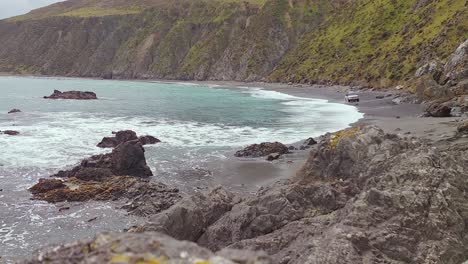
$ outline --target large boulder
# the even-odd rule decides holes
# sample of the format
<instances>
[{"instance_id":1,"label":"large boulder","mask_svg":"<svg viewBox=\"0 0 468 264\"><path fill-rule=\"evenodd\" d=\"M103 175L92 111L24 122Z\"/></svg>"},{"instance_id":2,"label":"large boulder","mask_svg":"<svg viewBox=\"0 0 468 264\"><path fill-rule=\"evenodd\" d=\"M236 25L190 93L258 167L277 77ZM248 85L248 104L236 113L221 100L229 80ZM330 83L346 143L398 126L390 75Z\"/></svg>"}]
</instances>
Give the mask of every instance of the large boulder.
<instances>
[{"instance_id":1,"label":"large boulder","mask_svg":"<svg viewBox=\"0 0 468 264\"><path fill-rule=\"evenodd\" d=\"M175 239L160 233L149 232L145 233L121 233L103 234L99 235L92 240L69 244L60 247L43 250L30 259L19 263L26 264L32 264L47 263L52 264L75 263L99 264L106 263L125 263L184 264L271 264L273 260L264 253L258 252L234 250L224 251L216 254L205 248L199 246L192 242L175 240Z\"/></svg>"},{"instance_id":2,"label":"large boulder","mask_svg":"<svg viewBox=\"0 0 468 264\"><path fill-rule=\"evenodd\" d=\"M285 154L289 152L289 148L285 145L279 142L266 142L264 143L258 144L254 144L247 147L242 150L236 152L235 155L237 157L252 157L250 158L261 157L266 156L274 153L283 154Z\"/></svg>"},{"instance_id":3,"label":"large boulder","mask_svg":"<svg viewBox=\"0 0 468 264\"><path fill-rule=\"evenodd\" d=\"M62 92L58 90L54 90L54 92L49 96L45 96L42 98L47 99L65 99L84 100L96 100L97 98L96 94L94 92L84 91L86 92L80 91L70 91Z\"/></svg>"}]
</instances>

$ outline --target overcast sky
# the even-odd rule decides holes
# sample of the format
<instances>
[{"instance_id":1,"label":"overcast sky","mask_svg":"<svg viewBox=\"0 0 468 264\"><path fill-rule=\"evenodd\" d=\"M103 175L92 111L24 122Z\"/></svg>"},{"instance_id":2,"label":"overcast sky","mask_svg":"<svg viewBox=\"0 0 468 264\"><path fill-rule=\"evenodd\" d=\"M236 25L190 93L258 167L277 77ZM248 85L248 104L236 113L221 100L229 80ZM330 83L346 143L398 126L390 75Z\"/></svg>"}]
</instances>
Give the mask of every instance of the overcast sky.
<instances>
[{"instance_id":1,"label":"overcast sky","mask_svg":"<svg viewBox=\"0 0 468 264\"><path fill-rule=\"evenodd\" d=\"M6 18L27 13L28 12L39 7L45 6L56 2L65 1L63 0L0 0L0 19Z\"/></svg>"}]
</instances>

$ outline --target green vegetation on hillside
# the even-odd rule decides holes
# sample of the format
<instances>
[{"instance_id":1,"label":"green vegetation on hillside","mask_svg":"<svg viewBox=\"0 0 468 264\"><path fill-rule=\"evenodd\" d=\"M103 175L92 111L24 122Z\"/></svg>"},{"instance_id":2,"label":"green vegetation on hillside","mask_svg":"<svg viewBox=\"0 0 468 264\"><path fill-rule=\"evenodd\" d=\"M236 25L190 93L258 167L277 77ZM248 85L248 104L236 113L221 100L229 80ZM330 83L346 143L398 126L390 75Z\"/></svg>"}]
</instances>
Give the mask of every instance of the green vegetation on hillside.
<instances>
[{"instance_id":1,"label":"green vegetation on hillside","mask_svg":"<svg viewBox=\"0 0 468 264\"><path fill-rule=\"evenodd\" d=\"M305 36L297 47L287 55L270 76L271 80L302 81L308 81L327 80L345 82L351 82L357 80L363 80L377 86L387 86L410 77L415 70L419 62L432 57L444 58L468 37L468 19L465 6L465 0L437 0L424 2L415 0L358 0L338 11L335 16L330 16L319 29Z\"/></svg>"}]
</instances>

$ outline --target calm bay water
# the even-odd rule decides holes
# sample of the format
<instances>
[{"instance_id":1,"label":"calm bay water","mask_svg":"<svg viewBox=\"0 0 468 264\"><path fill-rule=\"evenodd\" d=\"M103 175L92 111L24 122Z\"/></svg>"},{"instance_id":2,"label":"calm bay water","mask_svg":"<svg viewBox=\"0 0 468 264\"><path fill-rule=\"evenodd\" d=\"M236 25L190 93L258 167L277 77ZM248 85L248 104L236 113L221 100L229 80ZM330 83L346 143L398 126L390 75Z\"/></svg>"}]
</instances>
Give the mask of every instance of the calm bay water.
<instances>
[{"instance_id":1,"label":"calm bay water","mask_svg":"<svg viewBox=\"0 0 468 264\"><path fill-rule=\"evenodd\" d=\"M236 180L225 180L236 177L229 166L220 166L237 161L231 157L234 151L248 144L270 141L293 143L309 137L344 128L363 116L353 107L314 99L299 98L276 92L252 88L238 88L182 83L142 82L22 77L0 77L0 130L16 130L20 132L19 136L0 135L0 201L0 255L4 261L26 256L41 246L89 237L98 232L122 229L141 220L126 216L124 211L116 210L114 204L102 202L97 203L73 204L70 210L59 212L57 206L31 200L27 189L42 177L46 177L60 169L71 166L88 156L109 151L100 149L95 146L102 138L117 130L132 129L140 135L148 134L158 137L164 143L145 147L148 163L155 175L155 179L188 191L192 187L220 184L234 187ZM59 100L44 100L42 96L51 94L54 89L92 91L97 93L99 100L87 101ZM6 114L11 108L19 108L24 112L16 114ZM99 214L99 219L88 224L87 220Z\"/></svg>"}]
</instances>

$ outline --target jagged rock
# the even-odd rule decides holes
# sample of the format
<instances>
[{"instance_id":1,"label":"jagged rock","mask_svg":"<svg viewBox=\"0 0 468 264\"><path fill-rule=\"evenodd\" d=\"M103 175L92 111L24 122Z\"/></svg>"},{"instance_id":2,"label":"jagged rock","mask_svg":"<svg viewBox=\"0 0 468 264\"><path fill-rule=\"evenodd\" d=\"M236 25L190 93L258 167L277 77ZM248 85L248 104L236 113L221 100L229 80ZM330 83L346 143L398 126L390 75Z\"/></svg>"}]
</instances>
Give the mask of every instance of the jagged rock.
<instances>
[{"instance_id":1,"label":"jagged rock","mask_svg":"<svg viewBox=\"0 0 468 264\"><path fill-rule=\"evenodd\" d=\"M38 183L32 187L30 189L34 199L48 201L46 202L54 203L67 201L72 202L80 202L92 200L106 200L125 199L129 202L123 208L133 214L143 216L156 214L170 207L181 198L178 190L170 188L163 184L129 176L110 176L97 180L84 180L76 178L71 178L64 181L56 179L40 179Z\"/></svg>"},{"instance_id":2,"label":"jagged rock","mask_svg":"<svg viewBox=\"0 0 468 264\"><path fill-rule=\"evenodd\" d=\"M289 151L288 147L281 143L277 142L269 143L271 142L266 142L264 143L258 144L254 144L247 147L242 150L236 152L235 155L237 157L253 157L251 158L266 156L270 154L275 153L284 154L289 153Z\"/></svg>"},{"instance_id":3,"label":"jagged rock","mask_svg":"<svg viewBox=\"0 0 468 264\"><path fill-rule=\"evenodd\" d=\"M22 111L19 109L14 108L16 109L11 109L8 113L8 114L19 113Z\"/></svg>"},{"instance_id":4,"label":"jagged rock","mask_svg":"<svg viewBox=\"0 0 468 264\"><path fill-rule=\"evenodd\" d=\"M444 104L436 103L432 103L426 108L426 112L429 116L436 117L450 117L451 115L451 108Z\"/></svg>"},{"instance_id":5,"label":"jagged rock","mask_svg":"<svg viewBox=\"0 0 468 264\"><path fill-rule=\"evenodd\" d=\"M119 145L109 154L96 155L84 160L77 166L70 170L64 171L60 171L53 176L58 177L78 177L82 179L92 180L98 178L109 175L109 170L112 175L122 176L126 175L130 176L143 177L143 178L152 176L152 173L149 167L147 166L144 154L144 149L138 140L134 140L125 142Z\"/></svg>"},{"instance_id":6,"label":"jagged rock","mask_svg":"<svg viewBox=\"0 0 468 264\"><path fill-rule=\"evenodd\" d=\"M42 98L47 99L65 99L84 100L93 100L97 99L97 97L95 93L86 91L87 92L77 91L70 91L62 92L58 90L54 90L53 94L49 96L45 96Z\"/></svg>"},{"instance_id":7,"label":"jagged rock","mask_svg":"<svg viewBox=\"0 0 468 264\"><path fill-rule=\"evenodd\" d=\"M142 136L138 138L136 132L135 132L131 130L122 130L124 131L112 132L115 136L113 137L104 137L101 142L97 144L98 147L103 148L113 148L124 142L135 140L139 140L142 145L155 144L160 142L160 140L152 136L148 135Z\"/></svg>"},{"instance_id":8,"label":"jagged rock","mask_svg":"<svg viewBox=\"0 0 468 264\"><path fill-rule=\"evenodd\" d=\"M266 160L269 161L273 161L278 159L282 156L278 153L274 153L269 155L268 156Z\"/></svg>"},{"instance_id":9,"label":"jagged rock","mask_svg":"<svg viewBox=\"0 0 468 264\"><path fill-rule=\"evenodd\" d=\"M11 136L15 136L20 134L20 132L12 130L6 130L4 131L0 131L0 134L10 135Z\"/></svg>"},{"instance_id":10,"label":"jagged rock","mask_svg":"<svg viewBox=\"0 0 468 264\"><path fill-rule=\"evenodd\" d=\"M257 253L248 251L235 251L221 252L223 255L214 254L209 250L201 247L192 242L176 240L166 235L159 233L148 232L146 233L120 233L102 234L91 240L70 244L56 248L45 250L35 255L32 259L21 262L23 264L32 264L47 263L51 264L74 263L100 264L103 263L153 263L182 264L271 264L271 258L261 253Z\"/></svg>"}]
</instances>

